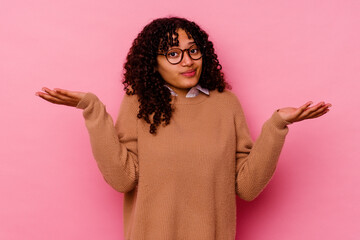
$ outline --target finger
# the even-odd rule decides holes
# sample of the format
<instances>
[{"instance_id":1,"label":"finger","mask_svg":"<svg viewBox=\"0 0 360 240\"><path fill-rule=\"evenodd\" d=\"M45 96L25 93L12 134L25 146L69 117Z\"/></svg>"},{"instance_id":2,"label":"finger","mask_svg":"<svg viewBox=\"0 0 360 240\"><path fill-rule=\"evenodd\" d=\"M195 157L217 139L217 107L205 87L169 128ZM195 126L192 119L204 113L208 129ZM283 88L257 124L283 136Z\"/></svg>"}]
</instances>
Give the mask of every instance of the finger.
<instances>
[{"instance_id":1,"label":"finger","mask_svg":"<svg viewBox=\"0 0 360 240\"><path fill-rule=\"evenodd\" d=\"M54 90L55 92L60 94L69 98L77 98L76 94L73 94L76 92L72 92L64 89L56 88L54 88Z\"/></svg>"},{"instance_id":2,"label":"finger","mask_svg":"<svg viewBox=\"0 0 360 240\"><path fill-rule=\"evenodd\" d=\"M60 99L64 101L70 101L74 99L72 98L67 96L62 94L62 93L43 87L45 88L42 89L50 95L56 98Z\"/></svg>"},{"instance_id":3,"label":"finger","mask_svg":"<svg viewBox=\"0 0 360 240\"><path fill-rule=\"evenodd\" d=\"M303 110L305 110L312 104L314 103L311 101L310 101L306 103L300 107L299 108Z\"/></svg>"},{"instance_id":4,"label":"finger","mask_svg":"<svg viewBox=\"0 0 360 240\"><path fill-rule=\"evenodd\" d=\"M313 103L314 102L310 101L300 107L301 111L302 112L306 111L308 108L309 110L309 108Z\"/></svg>"},{"instance_id":5,"label":"finger","mask_svg":"<svg viewBox=\"0 0 360 240\"><path fill-rule=\"evenodd\" d=\"M327 108L328 109L326 109L323 111L313 116L308 118L308 119L312 119L317 118L329 112L331 110Z\"/></svg>"},{"instance_id":6,"label":"finger","mask_svg":"<svg viewBox=\"0 0 360 240\"><path fill-rule=\"evenodd\" d=\"M313 103L310 101L301 106L297 108L294 114L294 118L297 118L295 119L299 118L299 116Z\"/></svg>"},{"instance_id":7,"label":"finger","mask_svg":"<svg viewBox=\"0 0 360 240\"><path fill-rule=\"evenodd\" d=\"M71 91L63 89L55 88L54 90L58 93L62 95L68 99L70 99L75 103L76 103L75 105L84 97L86 93L77 91Z\"/></svg>"},{"instance_id":8,"label":"finger","mask_svg":"<svg viewBox=\"0 0 360 240\"><path fill-rule=\"evenodd\" d=\"M327 108L328 105L323 102L321 102L319 103L311 108L310 108L307 110L307 114L310 115L314 113L314 112L318 112L324 110L326 108Z\"/></svg>"},{"instance_id":9,"label":"finger","mask_svg":"<svg viewBox=\"0 0 360 240\"><path fill-rule=\"evenodd\" d=\"M310 108L309 107L306 111L309 113L315 112L316 111L324 106L326 104L323 102L319 102L319 103L315 105Z\"/></svg>"},{"instance_id":10,"label":"finger","mask_svg":"<svg viewBox=\"0 0 360 240\"><path fill-rule=\"evenodd\" d=\"M321 102L317 104L310 108L308 108L304 111L301 114L298 118L300 119L298 120L303 120L308 118L313 115L317 114L318 111L322 111L321 108L324 107L324 102Z\"/></svg>"},{"instance_id":11,"label":"finger","mask_svg":"<svg viewBox=\"0 0 360 240\"><path fill-rule=\"evenodd\" d=\"M331 104L325 104L319 108L317 107L319 106L314 106L314 108L318 108L316 111L311 112L305 111L298 119L298 121L303 121L301 120L316 118L321 116L325 114L329 111L329 107L331 107ZM316 105L321 105L321 103L320 103Z\"/></svg>"},{"instance_id":12,"label":"finger","mask_svg":"<svg viewBox=\"0 0 360 240\"><path fill-rule=\"evenodd\" d=\"M303 118L304 113L313 102L311 101L308 102L301 106L297 109L296 110L294 116L294 121L301 121Z\"/></svg>"},{"instance_id":13,"label":"finger","mask_svg":"<svg viewBox=\"0 0 360 240\"><path fill-rule=\"evenodd\" d=\"M48 94L51 95L53 95L53 91L50 89L46 87L43 87L42 90Z\"/></svg>"},{"instance_id":14,"label":"finger","mask_svg":"<svg viewBox=\"0 0 360 240\"><path fill-rule=\"evenodd\" d=\"M326 104L324 105L316 110L317 111L314 111L308 114L306 118L312 118L322 113L328 109L330 106L331 108L331 104Z\"/></svg>"},{"instance_id":15,"label":"finger","mask_svg":"<svg viewBox=\"0 0 360 240\"><path fill-rule=\"evenodd\" d=\"M64 104L64 101L60 99L57 98L45 93L39 92L38 91L38 96L47 101L52 103L59 104Z\"/></svg>"},{"instance_id":16,"label":"finger","mask_svg":"<svg viewBox=\"0 0 360 240\"><path fill-rule=\"evenodd\" d=\"M55 92L48 88L44 87L41 89L49 96L53 97L54 98L58 98L55 94Z\"/></svg>"}]
</instances>

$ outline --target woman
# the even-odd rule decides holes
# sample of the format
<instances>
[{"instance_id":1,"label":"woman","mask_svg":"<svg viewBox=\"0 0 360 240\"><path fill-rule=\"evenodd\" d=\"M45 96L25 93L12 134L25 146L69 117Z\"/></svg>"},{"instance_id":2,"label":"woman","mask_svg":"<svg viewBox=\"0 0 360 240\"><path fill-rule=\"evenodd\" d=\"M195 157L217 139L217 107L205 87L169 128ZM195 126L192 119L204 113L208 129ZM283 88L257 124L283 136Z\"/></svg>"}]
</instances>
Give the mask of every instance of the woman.
<instances>
[{"instance_id":1,"label":"woman","mask_svg":"<svg viewBox=\"0 0 360 240\"><path fill-rule=\"evenodd\" d=\"M231 240L235 239L236 221L236 195L245 200L251 201L262 191L273 175L288 129L287 125L301 120L320 117L329 111L330 104L320 103L311 107L309 102L298 108L283 108L274 112L270 119L265 122L260 135L255 143L252 142L241 106L236 96L229 90L230 86L226 82L212 44L208 39L208 35L193 22L180 18L164 18L154 20L143 29L134 41L127 57L123 82L126 90L115 126L101 101L92 93L75 92L62 89L53 89L43 88L43 92L37 92L36 95L52 103L76 107L83 110L83 114L90 137L93 153L99 167L106 181L116 190L124 193L124 220L125 238L133 240L142 239L206 239Z\"/></svg>"}]
</instances>

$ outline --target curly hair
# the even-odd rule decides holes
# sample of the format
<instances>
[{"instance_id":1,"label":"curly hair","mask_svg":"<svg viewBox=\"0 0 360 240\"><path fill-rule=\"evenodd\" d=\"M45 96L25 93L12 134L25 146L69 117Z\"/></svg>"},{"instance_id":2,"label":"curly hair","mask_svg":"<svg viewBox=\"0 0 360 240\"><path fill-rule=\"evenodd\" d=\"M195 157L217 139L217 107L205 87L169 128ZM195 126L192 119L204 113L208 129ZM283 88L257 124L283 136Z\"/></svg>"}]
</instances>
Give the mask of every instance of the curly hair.
<instances>
[{"instance_id":1,"label":"curly hair","mask_svg":"<svg viewBox=\"0 0 360 240\"><path fill-rule=\"evenodd\" d=\"M133 42L126 59L124 66L124 77L123 84L127 95L132 95L137 94L140 105L137 117L142 118L150 125L150 133L155 135L158 127L162 121L164 126L169 124L174 109L171 104L171 94L169 89L165 86L166 82L156 70L157 62L157 55L159 51L167 51L170 47L179 45L177 29L183 29L189 37L192 37L203 54L202 72L199 81L200 86L209 90L209 91L217 89L219 92L223 92L225 88L232 88L224 79L224 75L213 46L212 42L208 40L208 34L204 31L195 23L184 18L173 17L156 19L146 25Z\"/></svg>"}]
</instances>

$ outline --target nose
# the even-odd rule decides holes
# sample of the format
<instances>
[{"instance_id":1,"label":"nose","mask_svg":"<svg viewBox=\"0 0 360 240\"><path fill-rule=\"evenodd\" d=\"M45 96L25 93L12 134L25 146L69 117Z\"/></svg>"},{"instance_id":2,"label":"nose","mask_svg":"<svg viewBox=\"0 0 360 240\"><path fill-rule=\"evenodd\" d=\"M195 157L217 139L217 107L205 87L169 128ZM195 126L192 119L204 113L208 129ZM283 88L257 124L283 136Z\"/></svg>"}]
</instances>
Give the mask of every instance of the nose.
<instances>
[{"instance_id":1,"label":"nose","mask_svg":"<svg viewBox=\"0 0 360 240\"><path fill-rule=\"evenodd\" d=\"M193 64L193 60L189 55L188 51L186 51L182 54L184 54L183 58L181 62L181 65L184 66L191 66Z\"/></svg>"}]
</instances>

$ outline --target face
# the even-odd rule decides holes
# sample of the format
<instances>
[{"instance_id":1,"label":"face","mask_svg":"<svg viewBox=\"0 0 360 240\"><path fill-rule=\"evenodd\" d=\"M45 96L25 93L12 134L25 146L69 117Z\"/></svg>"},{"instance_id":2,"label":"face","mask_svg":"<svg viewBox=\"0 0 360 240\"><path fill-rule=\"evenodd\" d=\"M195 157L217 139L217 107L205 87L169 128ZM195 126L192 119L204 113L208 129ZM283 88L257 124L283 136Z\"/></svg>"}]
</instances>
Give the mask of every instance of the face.
<instances>
[{"instance_id":1,"label":"face","mask_svg":"<svg viewBox=\"0 0 360 240\"><path fill-rule=\"evenodd\" d=\"M157 55L157 61L158 65L157 65L156 69L160 74L167 84L170 87L179 95L185 96L190 88L194 87L198 84L202 69L202 58L194 60L189 56L186 50L183 55L183 58L180 63L174 65L168 62L168 61L164 55ZM168 48L170 49L174 48L187 49L195 43L194 39L192 38L189 39L186 33L182 28L177 31L178 34L179 46L175 46Z\"/></svg>"}]
</instances>

